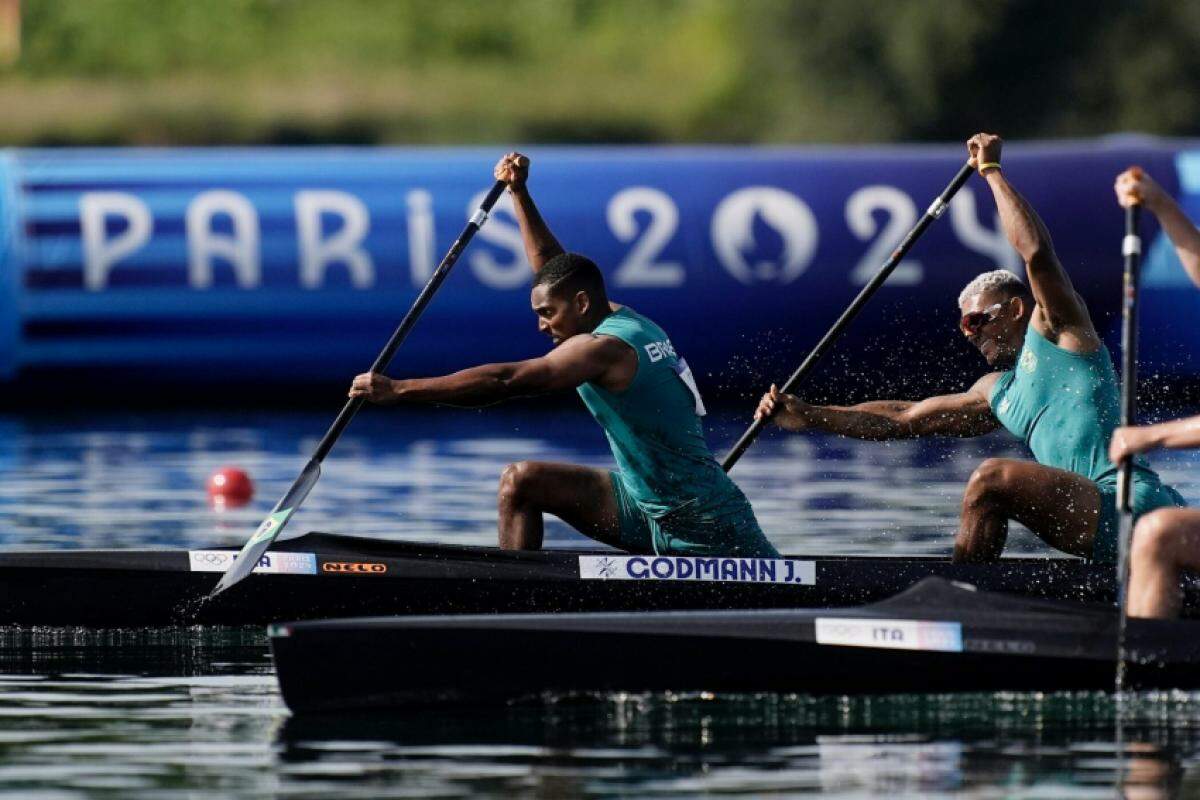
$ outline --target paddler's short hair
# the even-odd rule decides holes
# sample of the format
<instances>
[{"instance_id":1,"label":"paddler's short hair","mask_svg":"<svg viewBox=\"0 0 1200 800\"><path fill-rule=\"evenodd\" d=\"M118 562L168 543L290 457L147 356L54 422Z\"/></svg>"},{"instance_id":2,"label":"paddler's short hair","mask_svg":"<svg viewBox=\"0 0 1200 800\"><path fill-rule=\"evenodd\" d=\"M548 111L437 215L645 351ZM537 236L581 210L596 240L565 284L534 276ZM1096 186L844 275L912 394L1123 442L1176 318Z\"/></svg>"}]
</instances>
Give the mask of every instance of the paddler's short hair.
<instances>
[{"instance_id":1,"label":"paddler's short hair","mask_svg":"<svg viewBox=\"0 0 1200 800\"><path fill-rule=\"evenodd\" d=\"M545 263L535 276L533 286L545 285L551 294L558 296L573 296L580 291L584 291L592 301L601 304L607 303L606 287L602 273L594 262L582 255L565 252L555 256Z\"/></svg>"},{"instance_id":2,"label":"paddler's short hair","mask_svg":"<svg viewBox=\"0 0 1200 800\"><path fill-rule=\"evenodd\" d=\"M1006 300L1014 296L1021 297L1026 300L1032 300L1032 293L1018 275L1006 269L997 269L979 275L969 282L959 295L958 304L960 308L972 298L985 292L994 291L1000 291L1004 293Z\"/></svg>"}]
</instances>

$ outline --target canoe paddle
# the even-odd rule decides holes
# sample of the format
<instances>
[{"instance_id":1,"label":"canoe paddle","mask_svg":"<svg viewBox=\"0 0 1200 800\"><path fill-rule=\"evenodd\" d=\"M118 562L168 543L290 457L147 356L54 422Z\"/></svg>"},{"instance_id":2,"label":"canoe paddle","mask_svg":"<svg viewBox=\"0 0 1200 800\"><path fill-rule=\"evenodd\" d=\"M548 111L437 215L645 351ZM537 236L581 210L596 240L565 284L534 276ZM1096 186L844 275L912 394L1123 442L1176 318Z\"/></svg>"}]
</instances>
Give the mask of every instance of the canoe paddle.
<instances>
[{"instance_id":1,"label":"canoe paddle","mask_svg":"<svg viewBox=\"0 0 1200 800\"><path fill-rule=\"evenodd\" d=\"M783 393L793 393L823 355L842 334L849 325L929 226L945 212L950 201L973 173L974 168L968 161L958 172L946 188L933 202L872 279L861 291L781 388ZM723 461L722 466L726 472L730 471L766 425L768 419L764 418L755 421L741 437Z\"/></svg>"},{"instance_id":2,"label":"canoe paddle","mask_svg":"<svg viewBox=\"0 0 1200 800\"><path fill-rule=\"evenodd\" d=\"M1137 309L1141 251L1142 244L1138 229L1141 207L1136 204L1125 208L1125 233L1122 244L1124 263L1122 313L1122 353L1121 426L1135 425L1136 409L1137 355L1138 342ZM1118 539L1118 598L1120 609L1118 641L1116 689L1119 693L1124 683L1125 649L1125 636L1127 617L1127 595L1130 565L1129 558L1133 528L1132 485L1133 458L1128 456L1118 465L1117 508L1119 516ZM1141 170L1135 167L1136 174L1139 178Z\"/></svg>"},{"instance_id":3,"label":"canoe paddle","mask_svg":"<svg viewBox=\"0 0 1200 800\"><path fill-rule=\"evenodd\" d=\"M250 574L269 547L310 492L320 476L320 465L364 402L364 398L351 398L344 406L332 425L320 441L314 453L288 491L243 547L208 597L212 598L234 585ZM487 220L489 213L507 185L497 180L426 284L370 369L371 373L384 371L470 241Z\"/></svg>"}]
</instances>

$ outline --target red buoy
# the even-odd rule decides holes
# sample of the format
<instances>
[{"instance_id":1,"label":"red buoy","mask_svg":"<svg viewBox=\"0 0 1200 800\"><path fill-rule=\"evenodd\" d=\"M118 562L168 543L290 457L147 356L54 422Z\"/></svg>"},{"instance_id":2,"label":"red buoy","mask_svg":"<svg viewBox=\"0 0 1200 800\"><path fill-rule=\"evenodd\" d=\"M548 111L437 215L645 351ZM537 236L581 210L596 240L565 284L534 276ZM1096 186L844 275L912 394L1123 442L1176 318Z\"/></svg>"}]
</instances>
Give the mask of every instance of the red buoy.
<instances>
[{"instance_id":1,"label":"red buoy","mask_svg":"<svg viewBox=\"0 0 1200 800\"><path fill-rule=\"evenodd\" d=\"M237 507L247 504L253 496L253 484L246 472L236 467L222 467L213 473L208 480L207 491L211 503L218 508Z\"/></svg>"}]
</instances>

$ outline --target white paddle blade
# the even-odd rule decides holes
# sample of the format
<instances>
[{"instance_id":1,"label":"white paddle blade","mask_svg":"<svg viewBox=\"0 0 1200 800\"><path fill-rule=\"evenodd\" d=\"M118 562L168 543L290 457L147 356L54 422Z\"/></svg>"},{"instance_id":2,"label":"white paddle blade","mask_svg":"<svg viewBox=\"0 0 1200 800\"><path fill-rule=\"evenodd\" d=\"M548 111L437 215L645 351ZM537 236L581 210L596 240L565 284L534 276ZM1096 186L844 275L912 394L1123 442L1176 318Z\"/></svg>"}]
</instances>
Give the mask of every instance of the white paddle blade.
<instances>
[{"instance_id":1,"label":"white paddle blade","mask_svg":"<svg viewBox=\"0 0 1200 800\"><path fill-rule=\"evenodd\" d=\"M208 597L212 598L234 585L251 573L261 558L282 530L316 483L320 476L320 463L310 460L287 493L244 546Z\"/></svg>"}]
</instances>

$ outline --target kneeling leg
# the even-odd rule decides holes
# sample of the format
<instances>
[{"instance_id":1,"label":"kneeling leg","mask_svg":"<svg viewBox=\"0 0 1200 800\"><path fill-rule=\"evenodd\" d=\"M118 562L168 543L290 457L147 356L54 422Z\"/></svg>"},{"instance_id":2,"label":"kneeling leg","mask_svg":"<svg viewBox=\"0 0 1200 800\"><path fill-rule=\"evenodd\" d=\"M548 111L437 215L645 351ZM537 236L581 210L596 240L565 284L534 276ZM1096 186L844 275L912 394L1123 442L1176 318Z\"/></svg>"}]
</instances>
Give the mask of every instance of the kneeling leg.
<instances>
[{"instance_id":1,"label":"kneeling leg","mask_svg":"<svg viewBox=\"0 0 1200 800\"><path fill-rule=\"evenodd\" d=\"M1078 474L1032 462L994 458L985 460L970 478L964 497L960 527L955 543L954 560L958 562L985 562L999 559L1006 541L1009 519L1016 519L1052 547L1074 555L1090 557L1099 520L1101 497L1095 483Z\"/></svg>"},{"instance_id":2,"label":"kneeling leg","mask_svg":"<svg viewBox=\"0 0 1200 800\"><path fill-rule=\"evenodd\" d=\"M1128 589L1128 614L1137 617L1172 618L1179 616L1182 603L1181 573L1185 569L1200 570L1200 510L1177 508L1163 508L1147 514L1139 519L1134 531L1130 557L1130 583Z\"/></svg>"},{"instance_id":3,"label":"kneeling leg","mask_svg":"<svg viewBox=\"0 0 1200 800\"><path fill-rule=\"evenodd\" d=\"M542 513L551 513L590 538L619 547L620 521L609 473L605 470L558 463L525 461L508 465L501 475L498 496L500 546L505 549L534 550L541 548L544 534Z\"/></svg>"}]
</instances>

